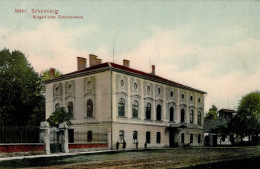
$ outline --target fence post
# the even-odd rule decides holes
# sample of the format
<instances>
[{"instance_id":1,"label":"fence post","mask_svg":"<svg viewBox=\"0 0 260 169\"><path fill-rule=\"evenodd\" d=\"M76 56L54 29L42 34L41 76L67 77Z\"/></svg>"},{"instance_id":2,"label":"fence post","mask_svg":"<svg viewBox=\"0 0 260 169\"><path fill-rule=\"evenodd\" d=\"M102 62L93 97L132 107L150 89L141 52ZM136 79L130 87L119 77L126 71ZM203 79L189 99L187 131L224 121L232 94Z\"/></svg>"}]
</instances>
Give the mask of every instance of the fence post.
<instances>
[{"instance_id":1,"label":"fence post","mask_svg":"<svg viewBox=\"0 0 260 169\"><path fill-rule=\"evenodd\" d=\"M62 122L64 123L59 124L59 128L61 132L60 138L61 136L62 151L65 153L69 153L68 140L68 126L66 122Z\"/></svg>"},{"instance_id":2,"label":"fence post","mask_svg":"<svg viewBox=\"0 0 260 169\"><path fill-rule=\"evenodd\" d=\"M45 152L46 154L50 154L50 130L49 123L45 121L44 121L40 123L40 142L44 142Z\"/></svg>"}]
</instances>

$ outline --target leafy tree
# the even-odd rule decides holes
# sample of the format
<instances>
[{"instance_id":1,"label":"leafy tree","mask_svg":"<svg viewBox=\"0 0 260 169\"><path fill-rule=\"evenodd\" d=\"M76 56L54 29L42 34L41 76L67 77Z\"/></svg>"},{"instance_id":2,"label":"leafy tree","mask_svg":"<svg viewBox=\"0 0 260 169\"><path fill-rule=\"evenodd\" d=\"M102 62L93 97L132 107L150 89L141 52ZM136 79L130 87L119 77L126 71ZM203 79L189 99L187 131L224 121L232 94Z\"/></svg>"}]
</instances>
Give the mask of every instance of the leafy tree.
<instances>
[{"instance_id":1,"label":"leafy tree","mask_svg":"<svg viewBox=\"0 0 260 169\"><path fill-rule=\"evenodd\" d=\"M217 118L217 113L218 109L215 105L211 105L213 106L209 109L209 111L206 115L205 120L216 120Z\"/></svg>"},{"instance_id":2,"label":"leafy tree","mask_svg":"<svg viewBox=\"0 0 260 169\"><path fill-rule=\"evenodd\" d=\"M63 122L66 122L69 126L71 123L69 119L70 119L70 118L68 113L66 112L64 107L60 108L59 108L54 111L56 112L53 112L47 120L49 122L50 126L54 127L58 127L59 124Z\"/></svg>"},{"instance_id":3,"label":"leafy tree","mask_svg":"<svg viewBox=\"0 0 260 169\"><path fill-rule=\"evenodd\" d=\"M229 127L232 132L239 136L240 136L241 141L246 136L257 136L260 132L260 91L255 91L257 92L252 92L248 94L243 97L242 98L239 104L237 114L229 123Z\"/></svg>"},{"instance_id":4,"label":"leafy tree","mask_svg":"<svg viewBox=\"0 0 260 169\"><path fill-rule=\"evenodd\" d=\"M31 119L32 124L36 124L39 125L40 121L44 120L44 108L45 110L44 102L44 98L41 94L41 80L39 76L28 62L26 58L23 53L19 51L15 51L11 52L7 49L3 49L0 53L0 104L0 125L27 125Z\"/></svg>"}]
</instances>

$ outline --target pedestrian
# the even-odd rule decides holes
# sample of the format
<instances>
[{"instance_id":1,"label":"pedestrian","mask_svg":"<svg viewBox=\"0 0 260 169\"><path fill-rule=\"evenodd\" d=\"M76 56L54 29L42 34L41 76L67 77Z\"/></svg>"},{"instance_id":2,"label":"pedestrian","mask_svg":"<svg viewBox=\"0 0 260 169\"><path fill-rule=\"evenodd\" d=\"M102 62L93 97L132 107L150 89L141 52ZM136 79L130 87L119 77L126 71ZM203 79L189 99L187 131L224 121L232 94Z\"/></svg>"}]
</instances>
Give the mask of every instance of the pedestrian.
<instances>
[{"instance_id":1,"label":"pedestrian","mask_svg":"<svg viewBox=\"0 0 260 169\"><path fill-rule=\"evenodd\" d=\"M138 149L138 141L136 141L136 149Z\"/></svg>"},{"instance_id":2,"label":"pedestrian","mask_svg":"<svg viewBox=\"0 0 260 169\"><path fill-rule=\"evenodd\" d=\"M123 145L122 147L125 151L126 145L126 144L125 140L123 140Z\"/></svg>"},{"instance_id":3,"label":"pedestrian","mask_svg":"<svg viewBox=\"0 0 260 169\"><path fill-rule=\"evenodd\" d=\"M144 148L147 149L147 143L145 141Z\"/></svg>"},{"instance_id":4,"label":"pedestrian","mask_svg":"<svg viewBox=\"0 0 260 169\"><path fill-rule=\"evenodd\" d=\"M116 149L117 151L119 147L119 143L117 139L116 145Z\"/></svg>"}]
</instances>

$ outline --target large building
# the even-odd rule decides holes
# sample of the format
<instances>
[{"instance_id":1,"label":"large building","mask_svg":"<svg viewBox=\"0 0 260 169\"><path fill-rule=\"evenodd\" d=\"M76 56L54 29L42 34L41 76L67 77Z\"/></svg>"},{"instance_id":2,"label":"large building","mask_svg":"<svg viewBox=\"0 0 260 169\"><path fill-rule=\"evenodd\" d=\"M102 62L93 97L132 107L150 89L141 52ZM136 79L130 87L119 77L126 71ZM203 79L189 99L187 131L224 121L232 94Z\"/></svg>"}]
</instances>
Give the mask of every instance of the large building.
<instances>
[{"instance_id":1,"label":"large building","mask_svg":"<svg viewBox=\"0 0 260 169\"><path fill-rule=\"evenodd\" d=\"M191 146L202 146L204 143L204 133L203 129L204 117L204 102L205 92L171 81L155 75L155 67L153 64L151 73L147 73L130 68L130 61L124 60L122 66L114 63L102 63L99 57L89 54L89 67L86 68L86 59L78 56L78 70L74 72L57 77L45 82L46 90L46 117L47 119L56 108L63 107L71 114L71 119L72 125L69 127L75 131L69 133L74 137L72 133L83 132L87 132L88 141L90 142L96 133L106 133L106 139L110 148L115 148L117 140L122 143L125 139L128 148L134 148L137 141L142 148L146 142L148 147L173 147L179 145L189 144ZM73 141L74 138L69 139Z\"/></svg>"}]
</instances>

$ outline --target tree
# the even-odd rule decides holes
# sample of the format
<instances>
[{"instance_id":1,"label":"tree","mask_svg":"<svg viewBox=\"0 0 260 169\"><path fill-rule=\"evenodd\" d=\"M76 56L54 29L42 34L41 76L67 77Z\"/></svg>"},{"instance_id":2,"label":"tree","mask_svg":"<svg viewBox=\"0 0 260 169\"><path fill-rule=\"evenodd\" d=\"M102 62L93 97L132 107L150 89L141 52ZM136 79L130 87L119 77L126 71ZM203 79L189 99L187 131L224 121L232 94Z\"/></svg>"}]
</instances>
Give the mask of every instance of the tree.
<instances>
[{"instance_id":1,"label":"tree","mask_svg":"<svg viewBox=\"0 0 260 169\"><path fill-rule=\"evenodd\" d=\"M7 49L3 49L0 53L0 104L0 125L27 125L31 119L31 123L39 125L40 121L44 120L44 113L45 109L44 102L44 98L41 94L41 80L39 76L28 62L26 58L23 53L19 51L15 51L11 52Z\"/></svg>"},{"instance_id":2,"label":"tree","mask_svg":"<svg viewBox=\"0 0 260 169\"><path fill-rule=\"evenodd\" d=\"M230 130L234 133L240 136L241 141L245 136L249 136L249 138L255 136L257 136L260 132L260 91L255 91L257 92L252 92L244 96L241 100L238 107L237 115L230 121L229 126Z\"/></svg>"},{"instance_id":3,"label":"tree","mask_svg":"<svg viewBox=\"0 0 260 169\"><path fill-rule=\"evenodd\" d=\"M71 123L69 119L70 119L69 114L66 112L64 107L60 108L59 108L54 111L56 112L53 112L47 120L48 123L49 121L50 126L54 127L58 127L59 124L63 122L66 122L68 126L69 125L71 124Z\"/></svg>"},{"instance_id":4,"label":"tree","mask_svg":"<svg viewBox=\"0 0 260 169\"><path fill-rule=\"evenodd\" d=\"M211 105L213 106L209 109L209 111L206 115L205 120L216 120L217 118L217 113L218 109L215 105Z\"/></svg>"}]
</instances>

